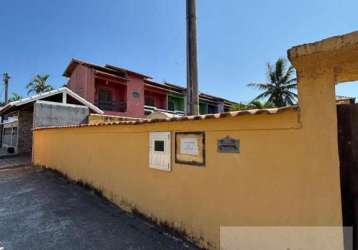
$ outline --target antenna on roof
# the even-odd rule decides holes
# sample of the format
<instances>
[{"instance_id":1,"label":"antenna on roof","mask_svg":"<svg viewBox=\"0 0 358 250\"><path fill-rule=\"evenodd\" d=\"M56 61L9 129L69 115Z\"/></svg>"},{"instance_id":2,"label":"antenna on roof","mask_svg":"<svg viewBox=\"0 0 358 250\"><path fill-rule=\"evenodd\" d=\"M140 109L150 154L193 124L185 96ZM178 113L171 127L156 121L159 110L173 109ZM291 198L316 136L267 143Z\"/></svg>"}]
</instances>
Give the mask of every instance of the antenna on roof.
<instances>
[{"instance_id":1,"label":"antenna on roof","mask_svg":"<svg viewBox=\"0 0 358 250\"><path fill-rule=\"evenodd\" d=\"M199 115L199 108L198 87L198 77L197 54L197 48L196 25L196 0L187 0L186 4L187 26L187 92L187 115Z\"/></svg>"}]
</instances>

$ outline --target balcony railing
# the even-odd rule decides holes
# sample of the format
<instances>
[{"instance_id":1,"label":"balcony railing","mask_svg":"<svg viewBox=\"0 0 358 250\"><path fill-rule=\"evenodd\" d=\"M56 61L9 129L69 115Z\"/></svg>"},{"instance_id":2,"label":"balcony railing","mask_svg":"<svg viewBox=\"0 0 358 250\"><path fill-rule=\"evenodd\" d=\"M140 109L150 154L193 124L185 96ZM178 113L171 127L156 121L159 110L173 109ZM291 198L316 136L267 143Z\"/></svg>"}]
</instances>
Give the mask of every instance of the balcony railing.
<instances>
[{"instance_id":1,"label":"balcony railing","mask_svg":"<svg viewBox=\"0 0 358 250\"><path fill-rule=\"evenodd\" d=\"M95 103L96 106L105 111L123 112L126 112L127 110L127 103L123 101L110 101L96 100Z\"/></svg>"}]
</instances>

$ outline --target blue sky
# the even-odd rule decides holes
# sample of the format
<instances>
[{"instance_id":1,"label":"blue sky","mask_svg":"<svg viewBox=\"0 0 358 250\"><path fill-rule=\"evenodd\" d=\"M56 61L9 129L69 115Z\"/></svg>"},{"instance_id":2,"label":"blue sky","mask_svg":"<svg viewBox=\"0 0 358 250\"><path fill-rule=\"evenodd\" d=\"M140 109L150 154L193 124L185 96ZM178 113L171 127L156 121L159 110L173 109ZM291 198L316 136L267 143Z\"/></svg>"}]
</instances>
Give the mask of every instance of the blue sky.
<instances>
[{"instance_id":1,"label":"blue sky","mask_svg":"<svg viewBox=\"0 0 358 250\"><path fill-rule=\"evenodd\" d=\"M50 82L55 86L62 86L67 80L61 75L71 58L77 58L100 64L112 64L124 67L153 76L157 80L164 80L184 86L186 81L185 34L185 0L28 0L1 0L0 17L0 72L8 71L12 77L9 91L26 95L25 85L29 82L34 74L50 74ZM199 83L201 91L221 96L238 101L248 101L257 95L257 91L245 87L248 82L265 80L265 66L267 62L273 62L279 57L285 56L287 49L295 45L318 40L330 36L358 30L358 1L354 0L339 1L335 0L303 0L299 1L285 0L268 1L260 0L241 1L235 0L197 0L198 8ZM340 85L336 92L341 95L358 96L358 84Z\"/></svg>"}]
</instances>

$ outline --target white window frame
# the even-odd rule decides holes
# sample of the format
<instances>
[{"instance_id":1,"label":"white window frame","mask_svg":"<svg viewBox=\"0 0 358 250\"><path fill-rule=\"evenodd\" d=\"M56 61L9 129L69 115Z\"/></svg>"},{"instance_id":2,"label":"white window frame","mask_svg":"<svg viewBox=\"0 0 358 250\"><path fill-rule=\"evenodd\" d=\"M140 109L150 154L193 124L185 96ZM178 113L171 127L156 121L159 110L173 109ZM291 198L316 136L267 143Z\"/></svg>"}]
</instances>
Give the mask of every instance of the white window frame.
<instances>
[{"instance_id":1,"label":"white window frame","mask_svg":"<svg viewBox=\"0 0 358 250\"><path fill-rule=\"evenodd\" d=\"M18 121L16 120L13 121L5 123L3 123L2 136L2 147L14 147L16 152L17 150L17 149L19 137ZM11 137L10 144L6 144L4 141L5 133L5 129L11 129ZM14 135L14 130L16 127L16 136L15 137ZM16 139L16 141L14 140L14 136Z\"/></svg>"}]
</instances>

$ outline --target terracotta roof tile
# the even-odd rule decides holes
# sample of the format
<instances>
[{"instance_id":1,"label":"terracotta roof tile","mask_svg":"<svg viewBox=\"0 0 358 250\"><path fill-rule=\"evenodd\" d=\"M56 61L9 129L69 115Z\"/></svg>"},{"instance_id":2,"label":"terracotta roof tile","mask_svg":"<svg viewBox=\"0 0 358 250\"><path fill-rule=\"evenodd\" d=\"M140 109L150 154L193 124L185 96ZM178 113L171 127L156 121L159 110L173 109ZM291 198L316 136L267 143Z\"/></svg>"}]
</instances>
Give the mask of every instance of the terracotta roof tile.
<instances>
[{"instance_id":1,"label":"terracotta roof tile","mask_svg":"<svg viewBox=\"0 0 358 250\"><path fill-rule=\"evenodd\" d=\"M265 109L244 110L228 112L214 114L210 114L194 116L189 116L175 117L160 119L141 119L130 121L106 122L95 124L70 125L68 126L58 126L44 127L33 129L36 130L52 129L61 128L76 128L85 127L102 126L125 125L135 125L151 123L168 122L182 121L195 120L218 119L230 117L234 117L246 115L256 115L265 114L272 115L276 114L281 113L288 110L298 111L299 107L297 106L288 106L288 107Z\"/></svg>"}]
</instances>

